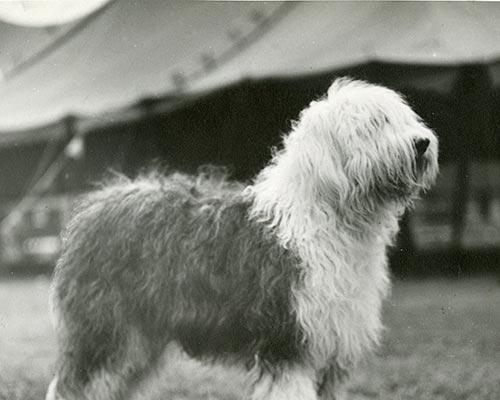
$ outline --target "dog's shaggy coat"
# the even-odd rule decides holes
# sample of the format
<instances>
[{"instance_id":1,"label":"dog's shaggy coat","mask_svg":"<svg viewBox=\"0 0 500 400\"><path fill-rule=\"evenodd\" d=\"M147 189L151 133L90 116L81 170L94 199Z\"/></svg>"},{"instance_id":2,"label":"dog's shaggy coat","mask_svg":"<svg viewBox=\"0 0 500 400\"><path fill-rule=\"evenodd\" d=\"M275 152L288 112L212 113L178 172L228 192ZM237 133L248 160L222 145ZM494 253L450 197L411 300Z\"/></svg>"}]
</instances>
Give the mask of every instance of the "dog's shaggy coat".
<instances>
[{"instance_id":1,"label":"dog's shaggy coat","mask_svg":"<svg viewBox=\"0 0 500 400\"><path fill-rule=\"evenodd\" d=\"M342 79L336 81L323 99L313 102L303 113L271 162L248 187L227 180L221 170L203 171L197 177L176 173L166 176L151 174L132 180L120 177L89 196L79 205L63 236L63 250L56 269L52 294L60 343L58 374L50 386L47 399L126 399L131 388L154 368L155 362L169 342L177 342L192 358L240 364L258 371L251 399L292 400L333 399L340 383L354 363L377 342L381 331L380 306L389 289L386 252L397 231L398 218L417 195L431 184L437 173L437 139L395 91L362 82Z\"/></svg>"}]
</instances>

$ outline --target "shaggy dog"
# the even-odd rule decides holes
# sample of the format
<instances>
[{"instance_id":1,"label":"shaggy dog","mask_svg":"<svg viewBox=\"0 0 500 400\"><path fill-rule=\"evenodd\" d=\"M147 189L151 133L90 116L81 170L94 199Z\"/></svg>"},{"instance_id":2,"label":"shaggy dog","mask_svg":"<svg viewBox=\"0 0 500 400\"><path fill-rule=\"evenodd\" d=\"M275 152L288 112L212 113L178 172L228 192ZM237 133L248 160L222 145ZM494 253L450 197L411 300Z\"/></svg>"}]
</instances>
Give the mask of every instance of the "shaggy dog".
<instances>
[{"instance_id":1,"label":"shaggy dog","mask_svg":"<svg viewBox=\"0 0 500 400\"><path fill-rule=\"evenodd\" d=\"M386 88L359 81L338 78L325 96L305 109L269 165L247 187L227 180L222 173L206 171L194 177L178 173L167 176L152 174L132 180L122 177L93 193L79 205L63 236L63 249L55 271L52 299L56 315L60 349L57 374L49 388L47 399L71 399L108 400L129 398L135 384L151 373L167 343L178 343L189 356L205 361L238 364L258 372L251 394L253 400L296 400L333 399L351 367L378 341L381 330L381 304L389 289L386 249L398 231L398 219L420 192L432 183L437 173L437 139L398 94Z\"/></svg>"}]
</instances>

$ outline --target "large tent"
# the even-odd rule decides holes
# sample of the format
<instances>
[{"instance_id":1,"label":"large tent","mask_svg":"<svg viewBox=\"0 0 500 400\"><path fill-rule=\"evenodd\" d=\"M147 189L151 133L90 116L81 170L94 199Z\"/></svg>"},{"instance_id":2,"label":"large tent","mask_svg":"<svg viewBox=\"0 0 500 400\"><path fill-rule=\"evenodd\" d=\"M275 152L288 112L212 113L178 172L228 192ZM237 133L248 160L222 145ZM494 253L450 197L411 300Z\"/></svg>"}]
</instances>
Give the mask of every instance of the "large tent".
<instances>
[{"instance_id":1,"label":"large tent","mask_svg":"<svg viewBox=\"0 0 500 400\"><path fill-rule=\"evenodd\" d=\"M23 27L0 21L0 187L6 188L0 197L17 199L38 189L47 190L46 177L58 191L81 190L80 183L98 179L104 168L111 167L133 173L148 160L157 159L189 170L206 161L234 165L237 178L249 178L269 156L268 146L278 144L280 135L306 103L323 92L335 76L346 74L383 83L402 91L440 136L442 160L455 160L450 169L444 165L437 196L427 208L435 214L446 208L452 215L441 228L447 243L460 244L465 226L469 181L484 183L484 172L474 159L500 158L499 119L493 110L500 101L497 89L500 79L500 3L450 2L181 2L116 0L105 3L88 16L59 25L40 27ZM82 145L72 139L85 136L85 160L74 160L70 156ZM432 243L440 241L426 231L425 212L420 212L421 237ZM495 167L487 167L486 175L495 177ZM58 166L64 165L64 174L58 174ZM496 242L499 235L488 235Z\"/></svg>"},{"instance_id":2,"label":"large tent","mask_svg":"<svg viewBox=\"0 0 500 400\"><path fill-rule=\"evenodd\" d=\"M500 57L500 4L469 2L307 2L169 2L154 0L145 2L126 0L110 2L86 18L64 25L42 28L21 27L0 22L0 114L0 131L9 131L49 123L68 114L94 115L125 106L145 97L197 93L218 88L240 80L268 77L300 76L339 69L374 61L408 64L451 66L466 63L492 63ZM447 89L455 77L448 72L433 71L431 77L412 76L416 85L432 85L439 89ZM493 83L500 82L499 68L491 67Z\"/></svg>"}]
</instances>

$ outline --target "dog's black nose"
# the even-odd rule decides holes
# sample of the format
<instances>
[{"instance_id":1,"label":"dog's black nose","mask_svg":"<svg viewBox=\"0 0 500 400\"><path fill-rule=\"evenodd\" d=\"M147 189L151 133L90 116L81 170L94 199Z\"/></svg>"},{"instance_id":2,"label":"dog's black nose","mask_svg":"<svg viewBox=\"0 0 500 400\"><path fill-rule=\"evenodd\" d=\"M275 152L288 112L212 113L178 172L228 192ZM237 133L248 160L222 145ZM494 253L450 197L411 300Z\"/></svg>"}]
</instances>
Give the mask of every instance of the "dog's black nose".
<instances>
[{"instance_id":1,"label":"dog's black nose","mask_svg":"<svg viewBox=\"0 0 500 400\"><path fill-rule=\"evenodd\" d=\"M418 157L422 157L426 151L430 143L430 140L426 138L422 138L424 139L415 139L414 142Z\"/></svg>"}]
</instances>

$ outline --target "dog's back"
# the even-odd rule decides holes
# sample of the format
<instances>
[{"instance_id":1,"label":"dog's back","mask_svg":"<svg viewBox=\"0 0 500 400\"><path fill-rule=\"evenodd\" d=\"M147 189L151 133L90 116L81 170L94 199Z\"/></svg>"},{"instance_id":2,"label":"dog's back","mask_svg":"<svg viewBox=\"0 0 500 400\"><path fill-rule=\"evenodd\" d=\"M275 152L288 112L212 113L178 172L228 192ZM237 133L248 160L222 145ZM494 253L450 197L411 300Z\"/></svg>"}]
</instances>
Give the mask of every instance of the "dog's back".
<instances>
[{"instance_id":1,"label":"dog's back","mask_svg":"<svg viewBox=\"0 0 500 400\"><path fill-rule=\"evenodd\" d=\"M159 355L168 341L177 341L190 354L197 357L225 356L252 363L257 353L264 360L273 361L297 357L299 339L290 302L290 289L298 280L297 260L258 224L247 219L252 199L242 193L243 185L228 182L223 175L205 174L190 176L178 173L165 177L155 173L132 181L122 177L86 197L79 205L64 235L63 251L56 269L54 289L55 303L61 318L62 349L59 376L61 391L78 392L98 375L103 368L125 375L122 358L138 365L128 367L132 376ZM123 381L131 381L131 376L124 376ZM107 380L118 381L116 376Z\"/></svg>"}]
</instances>

